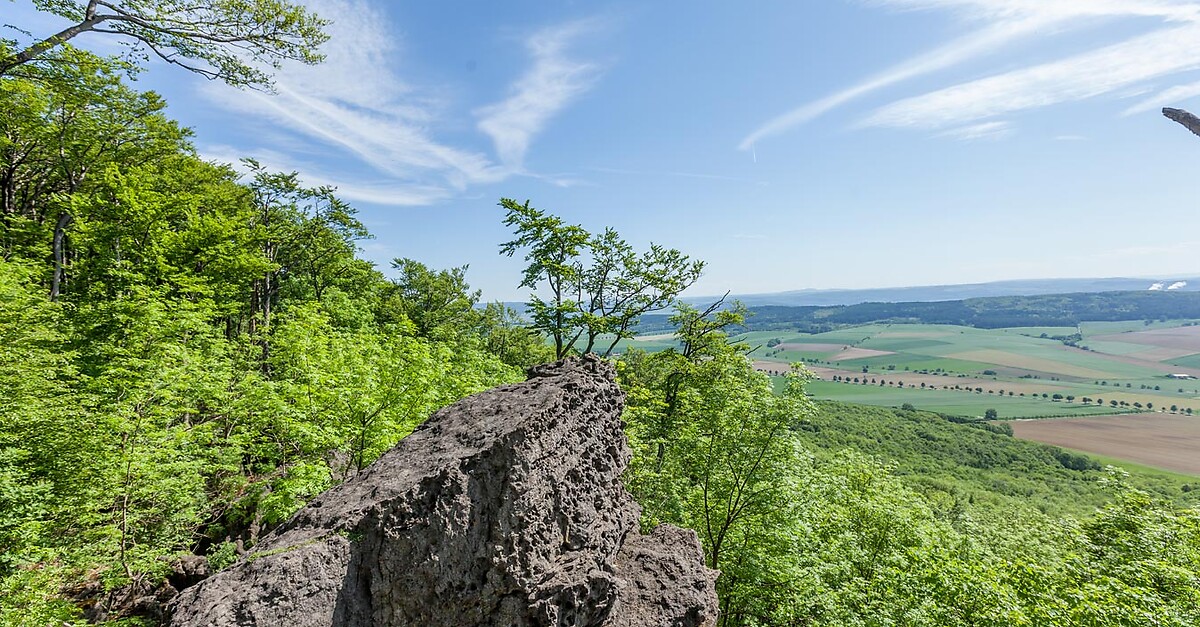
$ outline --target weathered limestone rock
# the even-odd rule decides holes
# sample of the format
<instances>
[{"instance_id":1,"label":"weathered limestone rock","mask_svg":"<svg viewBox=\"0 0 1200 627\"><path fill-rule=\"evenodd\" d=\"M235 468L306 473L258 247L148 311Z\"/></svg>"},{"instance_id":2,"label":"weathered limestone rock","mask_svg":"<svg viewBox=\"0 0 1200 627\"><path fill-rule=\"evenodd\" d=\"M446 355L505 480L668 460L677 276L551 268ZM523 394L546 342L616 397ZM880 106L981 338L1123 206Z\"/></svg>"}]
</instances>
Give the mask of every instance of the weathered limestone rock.
<instances>
[{"instance_id":1,"label":"weathered limestone rock","mask_svg":"<svg viewBox=\"0 0 1200 627\"><path fill-rule=\"evenodd\" d=\"M181 593L170 624L180 627L221 626L352 626L587 625L620 626L712 624L716 616L715 572L707 570L694 532L664 526L645 537L638 532L639 508L619 481L630 455L618 420L624 402L610 364L587 356L533 369L529 381L477 394L441 411L353 480L326 492L259 544L248 558Z\"/></svg>"}]
</instances>

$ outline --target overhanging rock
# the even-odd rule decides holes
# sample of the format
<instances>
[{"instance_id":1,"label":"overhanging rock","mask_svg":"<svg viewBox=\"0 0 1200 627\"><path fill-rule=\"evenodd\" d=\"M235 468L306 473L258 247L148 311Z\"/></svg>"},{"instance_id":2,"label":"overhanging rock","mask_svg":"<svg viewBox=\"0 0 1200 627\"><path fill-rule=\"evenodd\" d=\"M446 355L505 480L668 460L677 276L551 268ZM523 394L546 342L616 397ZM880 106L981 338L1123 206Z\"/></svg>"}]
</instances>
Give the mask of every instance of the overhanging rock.
<instances>
[{"instance_id":1,"label":"overhanging rock","mask_svg":"<svg viewBox=\"0 0 1200 627\"><path fill-rule=\"evenodd\" d=\"M180 594L171 624L180 627L268 626L440 626L499 625L694 626L713 624L716 615L715 572L707 569L695 533L663 525L647 536L638 532L639 507L619 481L630 455L619 421L623 400L610 363L588 356L535 368L528 381L483 392L442 410L354 479L323 494L256 546L251 556Z\"/></svg>"}]
</instances>

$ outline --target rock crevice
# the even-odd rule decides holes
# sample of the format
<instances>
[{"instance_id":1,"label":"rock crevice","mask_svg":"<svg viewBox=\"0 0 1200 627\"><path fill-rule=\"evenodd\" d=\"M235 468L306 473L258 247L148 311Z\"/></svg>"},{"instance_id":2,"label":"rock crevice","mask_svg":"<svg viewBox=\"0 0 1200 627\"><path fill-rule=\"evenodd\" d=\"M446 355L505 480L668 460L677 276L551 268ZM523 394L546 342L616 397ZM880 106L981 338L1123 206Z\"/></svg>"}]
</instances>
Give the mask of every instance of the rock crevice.
<instances>
[{"instance_id":1,"label":"rock crevice","mask_svg":"<svg viewBox=\"0 0 1200 627\"><path fill-rule=\"evenodd\" d=\"M432 626L495 625L704 625L714 623L716 613L715 572L706 569L695 533L663 525L648 536L638 532L639 508L619 480L630 456L621 428L622 397L611 364L589 356L534 368L527 382L494 388L439 411L411 435L353 479L321 495L261 542L245 560L184 591L175 603L172 624L179 627L267 625Z\"/></svg>"}]
</instances>

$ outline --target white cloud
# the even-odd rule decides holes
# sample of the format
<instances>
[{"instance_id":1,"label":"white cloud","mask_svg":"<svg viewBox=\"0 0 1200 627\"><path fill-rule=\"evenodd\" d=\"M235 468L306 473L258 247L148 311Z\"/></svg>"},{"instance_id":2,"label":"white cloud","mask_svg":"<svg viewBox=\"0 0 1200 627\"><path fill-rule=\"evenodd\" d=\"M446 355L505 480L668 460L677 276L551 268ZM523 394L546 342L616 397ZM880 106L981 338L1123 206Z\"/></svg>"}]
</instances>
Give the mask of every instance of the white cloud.
<instances>
[{"instance_id":1,"label":"white cloud","mask_svg":"<svg viewBox=\"0 0 1200 627\"><path fill-rule=\"evenodd\" d=\"M566 53L572 41L595 28L594 22L582 21L545 29L533 35L524 43L535 63L511 88L509 96L504 100L477 110L479 129L491 137L500 160L507 167L520 170L532 138L539 133L552 117L593 84L599 71L596 65L571 59Z\"/></svg>"},{"instance_id":2,"label":"white cloud","mask_svg":"<svg viewBox=\"0 0 1200 627\"><path fill-rule=\"evenodd\" d=\"M909 79L957 65L968 60L996 50L1021 37L1031 35L1051 24L1050 20L1034 18L994 25L959 38L945 45L895 66L850 88L835 93L799 107L770 120L745 137L739 145L739 149L746 150L762 139L788 131L846 103L881 89Z\"/></svg>"},{"instance_id":3,"label":"white cloud","mask_svg":"<svg viewBox=\"0 0 1200 627\"><path fill-rule=\"evenodd\" d=\"M752 184L762 186L769 184L764 180L725 175L679 171L653 171L624 169L620 168L592 167L590 171L608 174L659 177L674 177L696 179L725 181Z\"/></svg>"},{"instance_id":4,"label":"white cloud","mask_svg":"<svg viewBox=\"0 0 1200 627\"><path fill-rule=\"evenodd\" d=\"M1010 123L1002 121L995 121L969 125L948 130L939 135L965 141L978 140L992 140L1004 138L1012 134L1013 130Z\"/></svg>"},{"instance_id":5,"label":"white cloud","mask_svg":"<svg viewBox=\"0 0 1200 627\"><path fill-rule=\"evenodd\" d=\"M1121 115L1132 115L1158 109L1165 106L1175 106L1185 100L1200 96L1200 81L1169 88L1124 110Z\"/></svg>"},{"instance_id":6,"label":"white cloud","mask_svg":"<svg viewBox=\"0 0 1200 627\"><path fill-rule=\"evenodd\" d=\"M252 122L261 122L267 130L237 148L239 153L262 154L265 147L287 144L289 157L278 154L279 170L299 170L309 184L334 184L345 199L392 205L423 205L464 192L469 186L497 182L520 172L517 167L531 140L550 116L592 83L581 79L592 66L566 60L561 54L572 38L583 31L586 21L546 30L529 41L534 65L515 86L513 96L496 106L495 122L484 129L494 138L507 131L505 140L496 139L498 158L479 150L453 145L437 138L436 128L461 126L462 120L441 119L456 106L406 82L402 76L406 55L396 29L376 3L366 0L322 0L312 6L331 20L329 42L322 48L326 62L313 66L289 64L276 74L276 94L239 91L218 83L205 83L203 93L216 104Z\"/></svg>"},{"instance_id":7,"label":"white cloud","mask_svg":"<svg viewBox=\"0 0 1200 627\"><path fill-rule=\"evenodd\" d=\"M337 197L351 202L358 201L388 206L418 206L427 205L446 198L450 193L442 187L416 185L385 178L345 177L333 177L317 174L324 169L320 164L272 149L258 149L250 151L226 145L211 145L199 147L200 156L206 160L230 165L241 174L247 174L251 171L240 161L244 158L253 158L268 171L285 172L298 171L301 184L308 187L330 186L337 189Z\"/></svg>"},{"instance_id":8,"label":"white cloud","mask_svg":"<svg viewBox=\"0 0 1200 627\"><path fill-rule=\"evenodd\" d=\"M867 3L895 10L951 12L975 31L898 64L851 87L808 103L770 120L745 137L738 148L750 149L756 141L788 131L829 111L887 87L976 60L1037 36L1039 40L1106 21L1151 18L1159 20L1160 30L1065 59L1051 61L903 99L878 109L863 125L900 126L939 129L957 126L970 127L992 116L1124 90L1145 89L1137 84L1153 78L1172 76L1196 66L1194 48L1200 16L1200 2L1161 0L862 0Z\"/></svg>"},{"instance_id":9,"label":"white cloud","mask_svg":"<svg viewBox=\"0 0 1200 627\"><path fill-rule=\"evenodd\" d=\"M1093 17L1127 16L1157 17L1175 21L1191 21L1200 16L1200 7L1190 0L873 0L872 4L911 10L955 10L966 19L998 20L1035 14L1070 19Z\"/></svg>"},{"instance_id":10,"label":"white cloud","mask_svg":"<svg viewBox=\"0 0 1200 627\"><path fill-rule=\"evenodd\" d=\"M879 109L864 121L864 125L906 127L941 128L1033 108L1090 98L1128 87L1142 81L1200 68L1200 56L1188 53L1200 36L1200 22L1158 31L1073 57L980 79L894 102Z\"/></svg>"}]
</instances>

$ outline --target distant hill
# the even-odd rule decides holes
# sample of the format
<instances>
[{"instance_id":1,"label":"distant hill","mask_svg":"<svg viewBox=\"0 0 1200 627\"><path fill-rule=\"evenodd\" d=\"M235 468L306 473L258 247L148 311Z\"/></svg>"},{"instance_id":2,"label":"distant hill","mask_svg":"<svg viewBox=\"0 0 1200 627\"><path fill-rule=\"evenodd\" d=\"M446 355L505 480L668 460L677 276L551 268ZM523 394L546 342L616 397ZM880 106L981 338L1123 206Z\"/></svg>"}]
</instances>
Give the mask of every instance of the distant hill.
<instances>
[{"instance_id":1,"label":"distant hill","mask_svg":"<svg viewBox=\"0 0 1200 627\"><path fill-rule=\"evenodd\" d=\"M762 331L779 329L810 333L819 333L845 327L879 322L894 323L946 324L985 328L1000 328L1034 326L1049 327L1070 327L1086 321L1175 320L1200 319L1200 291L1158 290L989 297L942 301L910 302L869 302L850 305L816 306L751 306L746 330ZM643 316L639 330L643 333L670 331L666 314Z\"/></svg>"},{"instance_id":2,"label":"distant hill","mask_svg":"<svg viewBox=\"0 0 1200 627\"><path fill-rule=\"evenodd\" d=\"M730 295L725 302L741 301L752 310L746 326L752 330L790 329L816 333L843 327L877 322L949 324L987 328L1026 326L1074 326L1084 321L1200 319L1200 277L1166 278L1115 278L1013 280L973 284L851 290L804 290L765 294ZM643 334L671 331L667 311L643 316L638 331ZM690 297L682 300L703 307L720 297ZM524 315L526 303L507 301L507 305Z\"/></svg>"},{"instance_id":3,"label":"distant hill","mask_svg":"<svg viewBox=\"0 0 1200 627\"><path fill-rule=\"evenodd\" d=\"M751 307L775 305L782 306L820 306L851 305L870 302L932 302L1003 296L1032 296L1037 295L1126 291L1148 291L1155 286L1160 291L1190 291L1200 291L1200 277L1118 278L1079 278L1015 280L970 284L902 287L897 288L802 290L763 294L751 294L731 296ZM684 299L694 304L711 303L715 297L697 297Z\"/></svg>"}]
</instances>

